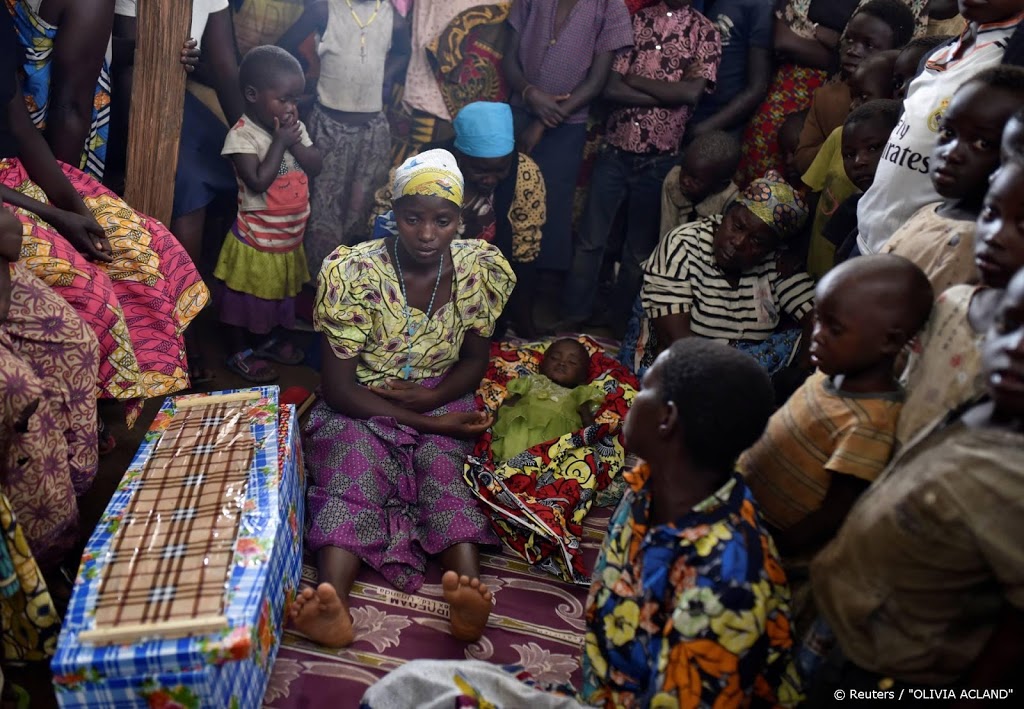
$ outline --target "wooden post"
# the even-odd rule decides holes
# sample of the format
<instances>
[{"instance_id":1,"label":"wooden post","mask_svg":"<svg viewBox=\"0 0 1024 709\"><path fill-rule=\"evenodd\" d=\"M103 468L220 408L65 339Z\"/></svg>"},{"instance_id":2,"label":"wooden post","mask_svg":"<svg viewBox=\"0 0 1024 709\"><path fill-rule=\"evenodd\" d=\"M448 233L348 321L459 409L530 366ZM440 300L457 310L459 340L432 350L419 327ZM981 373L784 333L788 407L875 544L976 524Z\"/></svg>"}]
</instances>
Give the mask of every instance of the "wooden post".
<instances>
[{"instance_id":1,"label":"wooden post","mask_svg":"<svg viewBox=\"0 0 1024 709\"><path fill-rule=\"evenodd\" d=\"M171 220L174 184L183 111L186 74L180 60L181 49L191 30L192 0L140 0L137 4L137 37L129 125L125 199L133 208L166 224Z\"/></svg>"}]
</instances>

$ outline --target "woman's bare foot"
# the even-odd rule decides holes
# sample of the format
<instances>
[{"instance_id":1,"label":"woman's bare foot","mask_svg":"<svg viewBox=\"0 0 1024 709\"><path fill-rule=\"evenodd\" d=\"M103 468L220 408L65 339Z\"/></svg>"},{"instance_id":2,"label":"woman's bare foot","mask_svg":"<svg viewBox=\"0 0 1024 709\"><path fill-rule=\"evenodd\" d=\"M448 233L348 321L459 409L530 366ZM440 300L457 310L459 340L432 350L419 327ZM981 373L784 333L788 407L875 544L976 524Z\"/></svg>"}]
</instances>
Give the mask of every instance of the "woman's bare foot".
<instances>
[{"instance_id":1,"label":"woman's bare foot","mask_svg":"<svg viewBox=\"0 0 1024 709\"><path fill-rule=\"evenodd\" d=\"M442 581L443 594L450 607L450 619L453 637L468 642L476 641L482 636L492 608L492 595L485 584L481 583L478 578L471 579L465 575L459 576L455 571L448 571L443 574Z\"/></svg>"},{"instance_id":2,"label":"woman's bare foot","mask_svg":"<svg viewBox=\"0 0 1024 709\"><path fill-rule=\"evenodd\" d=\"M326 647L337 648L345 647L352 643L354 638L351 615L332 585L328 583L321 583L315 590L307 587L300 592L293 603L289 613L294 627L315 642Z\"/></svg>"}]
</instances>

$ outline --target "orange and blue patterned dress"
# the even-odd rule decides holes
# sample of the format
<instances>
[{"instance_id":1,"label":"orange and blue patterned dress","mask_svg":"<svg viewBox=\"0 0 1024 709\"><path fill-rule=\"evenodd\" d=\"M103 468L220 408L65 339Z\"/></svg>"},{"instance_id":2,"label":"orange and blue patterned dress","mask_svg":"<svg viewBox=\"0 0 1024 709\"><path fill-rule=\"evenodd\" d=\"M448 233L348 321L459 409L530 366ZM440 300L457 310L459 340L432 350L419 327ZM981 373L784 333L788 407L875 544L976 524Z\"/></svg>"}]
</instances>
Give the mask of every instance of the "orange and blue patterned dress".
<instances>
[{"instance_id":1,"label":"orange and blue patterned dress","mask_svg":"<svg viewBox=\"0 0 1024 709\"><path fill-rule=\"evenodd\" d=\"M756 696L774 706L793 706L802 699L791 655L793 646L789 616L789 591L775 546L765 528L752 495L740 476L734 475L712 495L671 524L649 527L650 492L646 485L650 472L644 463L626 475L630 488L610 521L608 535L598 560L586 608L587 629L583 662L584 682L582 698L588 705L674 707L742 706Z\"/></svg>"},{"instance_id":2,"label":"orange and blue patterned dress","mask_svg":"<svg viewBox=\"0 0 1024 709\"><path fill-rule=\"evenodd\" d=\"M13 19L19 43L24 51L24 61L21 67L22 89L32 121L41 131L45 130L50 106L53 52L59 28L45 21L38 13L40 2L36 0L6 0L7 8ZM90 127L78 167L99 180L103 179L109 135L111 82L110 77L110 46L98 75L94 93Z\"/></svg>"}]
</instances>

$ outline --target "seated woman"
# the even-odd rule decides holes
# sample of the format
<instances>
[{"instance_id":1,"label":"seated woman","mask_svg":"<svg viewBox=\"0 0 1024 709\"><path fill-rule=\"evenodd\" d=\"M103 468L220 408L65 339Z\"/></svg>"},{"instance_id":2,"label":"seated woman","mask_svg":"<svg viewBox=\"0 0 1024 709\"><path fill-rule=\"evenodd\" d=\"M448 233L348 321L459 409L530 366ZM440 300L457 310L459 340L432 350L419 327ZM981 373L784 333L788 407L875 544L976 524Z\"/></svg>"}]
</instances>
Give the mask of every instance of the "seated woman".
<instances>
[{"instance_id":1,"label":"seated woman","mask_svg":"<svg viewBox=\"0 0 1024 709\"><path fill-rule=\"evenodd\" d=\"M585 611L585 640L581 659L584 685L577 698L589 707L629 707L794 706L800 697L791 659L788 591L779 558L750 490L734 468L737 457L763 433L774 403L769 377L750 358L719 343L692 339L678 342L660 355L643 379L643 388L629 412L624 427L628 449L643 460L627 477L630 488L612 516L596 565ZM572 697L544 694L501 667L479 662L410 662L367 691L362 707L403 706L399 697L445 697L448 706L581 707ZM477 703L455 701L458 688L478 690Z\"/></svg>"},{"instance_id":2,"label":"seated woman","mask_svg":"<svg viewBox=\"0 0 1024 709\"><path fill-rule=\"evenodd\" d=\"M5 557L0 608L4 658L11 660L44 660L55 645L60 626L44 579L59 579L58 568L78 542L79 511L77 497L88 490L97 472L97 423L95 400L98 347L94 334L68 304L18 262L22 246L22 225L6 208L0 207L0 557Z\"/></svg>"},{"instance_id":3,"label":"seated woman","mask_svg":"<svg viewBox=\"0 0 1024 709\"><path fill-rule=\"evenodd\" d=\"M0 13L0 199L18 208L16 213L26 231L21 255L25 266L71 304L93 330L100 344L98 375L101 397L125 400L166 395L189 387L188 365L181 336L187 326L208 301L209 293L187 253L164 226L137 212L79 169L57 162L41 133L33 125L15 76L20 63L10 15Z\"/></svg>"},{"instance_id":4,"label":"seated woman","mask_svg":"<svg viewBox=\"0 0 1024 709\"><path fill-rule=\"evenodd\" d=\"M636 314L620 355L620 361L640 374L652 363L657 352L683 337L698 336L722 341L753 355L771 375L794 362L809 366L808 350L815 282L805 272L784 277L777 263L778 247L799 232L807 220L808 210L801 196L773 170L749 185L726 210L724 215L708 217L680 227L665 236L644 267L645 279L641 295L642 313ZM801 328L779 329L783 314L799 322Z\"/></svg>"},{"instance_id":5,"label":"seated woman","mask_svg":"<svg viewBox=\"0 0 1024 709\"><path fill-rule=\"evenodd\" d=\"M478 544L496 544L498 540L463 479L463 466L476 438L492 424L489 416L475 410L475 392L487 368L491 332L516 282L510 267L496 248L479 240L455 240L465 186L453 155L433 149L408 160L396 170L392 191L399 236L339 248L324 261L314 313L315 325L325 338L321 401L313 408L303 438L309 477L306 543L317 556L320 586L303 591L290 612L295 626L318 643L341 648L354 640L347 599L362 563L368 563L399 589L410 593L422 586L426 555L441 555L445 599L451 604L452 634L467 642L480 638L491 609L491 594L479 580Z\"/></svg>"},{"instance_id":6,"label":"seated woman","mask_svg":"<svg viewBox=\"0 0 1024 709\"><path fill-rule=\"evenodd\" d=\"M509 303L509 314L516 332L520 337L533 338L538 334L532 318L535 270L534 263L540 251L542 229L546 222L546 187L538 166L530 157L515 150L511 107L506 103L476 102L463 107L454 120L455 139L452 143L437 146L453 153L466 180L466 191L458 234L460 238L478 238L493 243L513 265L519 286ZM377 192L372 228L375 237L397 233L391 206L392 194L386 185Z\"/></svg>"}]
</instances>

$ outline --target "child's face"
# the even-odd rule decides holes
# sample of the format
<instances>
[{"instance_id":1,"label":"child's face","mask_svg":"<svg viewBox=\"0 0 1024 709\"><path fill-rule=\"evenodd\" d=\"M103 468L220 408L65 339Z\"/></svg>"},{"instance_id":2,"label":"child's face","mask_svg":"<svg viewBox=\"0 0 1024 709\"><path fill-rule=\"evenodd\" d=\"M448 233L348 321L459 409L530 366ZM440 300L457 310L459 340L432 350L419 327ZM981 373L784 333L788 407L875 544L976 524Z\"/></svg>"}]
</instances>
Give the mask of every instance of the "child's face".
<instances>
[{"instance_id":1,"label":"child's face","mask_svg":"<svg viewBox=\"0 0 1024 709\"><path fill-rule=\"evenodd\" d=\"M994 175L985 198L982 210L976 223L975 242L975 262L984 285L994 288L1005 288L1014 274L1024 266L1024 166L1015 161L1002 166Z\"/></svg>"},{"instance_id":2,"label":"child's face","mask_svg":"<svg viewBox=\"0 0 1024 709\"><path fill-rule=\"evenodd\" d=\"M679 174L679 187L683 194L696 204L715 192L725 188L727 182L718 178L718 174L722 171L722 167L715 163L713 159L706 159L696 156L692 151L684 156Z\"/></svg>"},{"instance_id":3,"label":"child's face","mask_svg":"<svg viewBox=\"0 0 1024 709\"><path fill-rule=\"evenodd\" d=\"M437 264L442 253L447 250L451 242L456 236L461 216L461 210L451 201L432 195L409 195L394 201L393 205L398 233L398 237L405 252L414 260L422 264Z\"/></svg>"},{"instance_id":4,"label":"child's face","mask_svg":"<svg viewBox=\"0 0 1024 709\"><path fill-rule=\"evenodd\" d=\"M849 179L859 190L866 191L871 186L883 151L891 133L891 128L883 121L873 118L845 126L842 133L842 153L844 169Z\"/></svg>"},{"instance_id":5,"label":"child's face","mask_svg":"<svg viewBox=\"0 0 1024 709\"><path fill-rule=\"evenodd\" d=\"M261 90L251 86L245 88L245 97L248 105L247 110L268 131L273 132L275 128L275 120L283 127L289 126L299 119L298 102L304 92L305 80L301 73L292 73L279 73L268 80L268 84Z\"/></svg>"},{"instance_id":6,"label":"child's face","mask_svg":"<svg viewBox=\"0 0 1024 709\"><path fill-rule=\"evenodd\" d=\"M1024 276L1022 272L1013 278L999 306L993 323L987 334L982 350L982 361L989 391L997 411L1002 415L1017 418L1024 416Z\"/></svg>"},{"instance_id":7,"label":"child's face","mask_svg":"<svg viewBox=\"0 0 1024 709\"><path fill-rule=\"evenodd\" d=\"M919 47L912 47L902 50L896 60L893 70L892 84L893 88L893 98L903 101L906 97L910 82L916 76L919 64L927 49Z\"/></svg>"},{"instance_id":8,"label":"child's face","mask_svg":"<svg viewBox=\"0 0 1024 709\"><path fill-rule=\"evenodd\" d=\"M885 348L888 340L887 315L879 310L879 305L868 293L866 297L858 297L857 286L852 279L834 275L831 271L817 285L815 300L815 317L810 349L811 363L827 375L854 375L878 363L886 353Z\"/></svg>"},{"instance_id":9,"label":"child's face","mask_svg":"<svg viewBox=\"0 0 1024 709\"><path fill-rule=\"evenodd\" d=\"M713 252L716 263L724 272L741 273L763 262L779 246L779 237L769 226L741 204L734 204L725 214L722 222L715 232L713 239Z\"/></svg>"},{"instance_id":10,"label":"child's face","mask_svg":"<svg viewBox=\"0 0 1024 709\"><path fill-rule=\"evenodd\" d=\"M1011 18L1022 11L1020 0L986 0L982 2L975 0L958 0L959 11L962 17L969 22L986 23L999 22Z\"/></svg>"},{"instance_id":11,"label":"child's face","mask_svg":"<svg viewBox=\"0 0 1024 709\"><path fill-rule=\"evenodd\" d=\"M579 342L572 340L559 340L552 344L545 353L539 372L561 386L572 388L580 385L587 381L589 369L589 359L584 348Z\"/></svg>"},{"instance_id":12,"label":"child's face","mask_svg":"<svg viewBox=\"0 0 1024 709\"><path fill-rule=\"evenodd\" d=\"M963 199L973 197L980 201L988 183L989 177L999 165L1001 136L1007 120L1020 106L1018 95L1002 90L994 90L972 81L957 91L940 120L940 131L931 159L931 180L937 192L946 199Z\"/></svg>"},{"instance_id":13,"label":"child's face","mask_svg":"<svg viewBox=\"0 0 1024 709\"><path fill-rule=\"evenodd\" d=\"M893 33L889 25L880 19L862 12L858 12L851 18L843 35L840 51L840 62L841 72L844 77L849 77L857 68L862 60L874 52L888 50L893 48Z\"/></svg>"},{"instance_id":14,"label":"child's face","mask_svg":"<svg viewBox=\"0 0 1024 709\"><path fill-rule=\"evenodd\" d=\"M871 100L892 98L892 66L887 58L876 56L863 61L847 81L851 96L851 111Z\"/></svg>"},{"instance_id":15,"label":"child's face","mask_svg":"<svg viewBox=\"0 0 1024 709\"><path fill-rule=\"evenodd\" d=\"M1001 143L1000 160L1003 165L1009 162L1015 157L1024 153L1024 122L1013 117L1007 124L1003 132Z\"/></svg>"}]
</instances>

